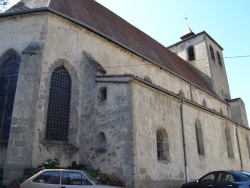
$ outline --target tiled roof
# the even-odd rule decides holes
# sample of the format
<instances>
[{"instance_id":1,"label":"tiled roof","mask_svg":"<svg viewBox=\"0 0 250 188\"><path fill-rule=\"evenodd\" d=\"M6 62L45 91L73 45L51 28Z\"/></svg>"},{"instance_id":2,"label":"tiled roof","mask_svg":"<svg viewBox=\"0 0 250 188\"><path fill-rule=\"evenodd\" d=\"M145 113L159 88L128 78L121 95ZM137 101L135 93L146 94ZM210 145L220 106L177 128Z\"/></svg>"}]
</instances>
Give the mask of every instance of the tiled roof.
<instances>
[{"instance_id":1,"label":"tiled roof","mask_svg":"<svg viewBox=\"0 0 250 188\"><path fill-rule=\"evenodd\" d=\"M8 10L14 12L12 11L34 10L38 8L47 8L53 11L58 12L68 18L88 26L98 32L106 36L113 41L126 47L133 52L166 69L209 92L215 94L212 86L197 69L192 66L172 52L155 40L121 18L100 4L93 0L27 0L23 0Z\"/></svg>"}]
</instances>

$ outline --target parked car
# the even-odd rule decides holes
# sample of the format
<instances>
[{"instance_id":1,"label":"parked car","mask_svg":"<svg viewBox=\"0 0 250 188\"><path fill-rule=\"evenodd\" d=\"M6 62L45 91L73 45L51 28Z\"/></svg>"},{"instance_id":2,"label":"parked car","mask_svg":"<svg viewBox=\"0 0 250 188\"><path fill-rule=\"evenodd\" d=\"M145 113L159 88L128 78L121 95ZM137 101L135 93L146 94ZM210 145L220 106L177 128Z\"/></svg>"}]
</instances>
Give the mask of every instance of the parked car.
<instances>
[{"instance_id":1,"label":"parked car","mask_svg":"<svg viewBox=\"0 0 250 188\"><path fill-rule=\"evenodd\" d=\"M115 186L103 185L98 184L98 182L91 176L86 172L84 171L76 170L56 169L46 169L39 172L33 176L28 179L20 185L20 188L84 188L115 188Z\"/></svg>"},{"instance_id":2,"label":"parked car","mask_svg":"<svg viewBox=\"0 0 250 188\"><path fill-rule=\"evenodd\" d=\"M194 182L191 182L183 184L181 188L227 188L249 188L250 186L250 172L238 171L215 171L207 174L202 177Z\"/></svg>"}]
</instances>

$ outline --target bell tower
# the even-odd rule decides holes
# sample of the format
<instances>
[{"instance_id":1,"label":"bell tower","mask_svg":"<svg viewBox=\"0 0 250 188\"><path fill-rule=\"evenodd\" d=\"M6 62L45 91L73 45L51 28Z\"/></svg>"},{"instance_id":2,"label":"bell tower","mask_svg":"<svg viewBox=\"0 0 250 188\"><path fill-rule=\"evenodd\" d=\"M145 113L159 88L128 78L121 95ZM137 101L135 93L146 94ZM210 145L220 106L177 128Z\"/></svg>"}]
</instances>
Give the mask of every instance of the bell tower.
<instances>
[{"instance_id":1,"label":"bell tower","mask_svg":"<svg viewBox=\"0 0 250 188\"><path fill-rule=\"evenodd\" d=\"M168 49L175 53L183 59L195 67L200 71L206 75L211 82L216 93L223 99L231 99L228 81L222 53L223 49L211 36L204 31L196 34L191 30L189 26L187 26L184 32L184 33L180 38L182 40L168 47Z\"/></svg>"}]
</instances>

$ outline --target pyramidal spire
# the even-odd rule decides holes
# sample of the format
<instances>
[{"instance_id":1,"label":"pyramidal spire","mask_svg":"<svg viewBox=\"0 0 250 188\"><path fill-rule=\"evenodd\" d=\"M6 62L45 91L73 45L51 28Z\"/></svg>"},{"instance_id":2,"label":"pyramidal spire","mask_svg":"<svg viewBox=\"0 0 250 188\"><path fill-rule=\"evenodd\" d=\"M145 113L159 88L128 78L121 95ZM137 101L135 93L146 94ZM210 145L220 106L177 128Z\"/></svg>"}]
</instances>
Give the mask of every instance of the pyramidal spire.
<instances>
[{"instance_id":1,"label":"pyramidal spire","mask_svg":"<svg viewBox=\"0 0 250 188\"><path fill-rule=\"evenodd\" d=\"M196 34L190 29L189 25L187 25L187 27L185 29L184 34L180 37L183 41L184 40Z\"/></svg>"}]
</instances>

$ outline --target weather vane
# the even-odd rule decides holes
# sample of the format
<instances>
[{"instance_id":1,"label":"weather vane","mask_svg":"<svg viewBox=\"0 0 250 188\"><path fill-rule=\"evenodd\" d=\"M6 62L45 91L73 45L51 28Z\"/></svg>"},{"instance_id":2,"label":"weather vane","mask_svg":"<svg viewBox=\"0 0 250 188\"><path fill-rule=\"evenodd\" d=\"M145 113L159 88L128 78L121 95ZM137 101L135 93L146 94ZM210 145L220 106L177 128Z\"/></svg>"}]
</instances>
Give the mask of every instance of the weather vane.
<instances>
[{"instance_id":1,"label":"weather vane","mask_svg":"<svg viewBox=\"0 0 250 188\"><path fill-rule=\"evenodd\" d=\"M187 25L189 25L188 22L188 17L186 11L185 14L185 18Z\"/></svg>"}]
</instances>

